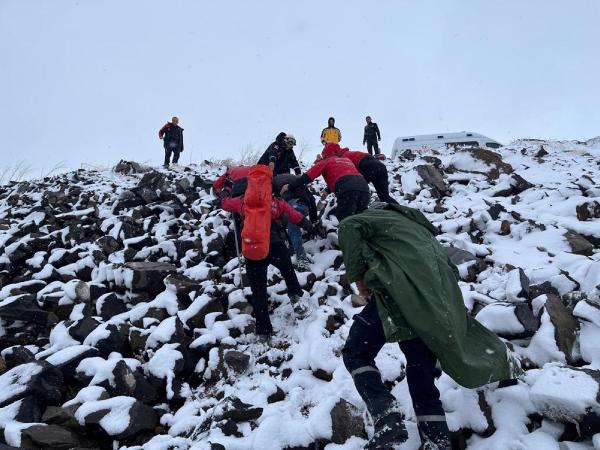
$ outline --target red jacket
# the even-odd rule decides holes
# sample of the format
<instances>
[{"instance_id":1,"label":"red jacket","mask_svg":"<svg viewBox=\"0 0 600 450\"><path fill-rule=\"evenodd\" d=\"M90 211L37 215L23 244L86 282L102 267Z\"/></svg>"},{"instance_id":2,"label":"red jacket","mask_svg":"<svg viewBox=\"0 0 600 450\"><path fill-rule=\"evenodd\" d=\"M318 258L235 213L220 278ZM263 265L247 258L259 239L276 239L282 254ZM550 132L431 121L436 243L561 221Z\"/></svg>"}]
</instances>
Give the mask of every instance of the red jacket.
<instances>
[{"instance_id":1,"label":"red jacket","mask_svg":"<svg viewBox=\"0 0 600 450\"><path fill-rule=\"evenodd\" d=\"M213 188L218 189L223 189L225 186L225 181L228 179L233 182L243 178L247 178L250 167L246 166L241 166L235 167L228 167L224 174L223 174L213 182Z\"/></svg>"},{"instance_id":2,"label":"red jacket","mask_svg":"<svg viewBox=\"0 0 600 450\"><path fill-rule=\"evenodd\" d=\"M349 175L356 175L360 176L360 174L352 162L348 158L336 156L325 157L325 158L315 163L311 168L307 170L306 174L310 179L312 181L321 175L322 175L330 191L335 192L335 184L341 177Z\"/></svg>"},{"instance_id":3,"label":"red jacket","mask_svg":"<svg viewBox=\"0 0 600 450\"><path fill-rule=\"evenodd\" d=\"M340 150L342 152L341 156L345 157L351 160L354 165L357 169L359 169L359 165L365 157L370 156L368 153L356 151L351 151L346 148L344 148Z\"/></svg>"},{"instance_id":4,"label":"red jacket","mask_svg":"<svg viewBox=\"0 0 600 450\"><path fill-rule=\"evenodd\" d=\"M278 222L282 215L287 216L288 221L293 224L298 224L305 218L302 214L296 210L285 201L273 197L271 205L271 215L272 221ZM240 214L243 216L245 215L243 201L242 197L229 198L229 197L222 200L221 204L221 208L226 211Z\"/></svg>"}]
</instances>

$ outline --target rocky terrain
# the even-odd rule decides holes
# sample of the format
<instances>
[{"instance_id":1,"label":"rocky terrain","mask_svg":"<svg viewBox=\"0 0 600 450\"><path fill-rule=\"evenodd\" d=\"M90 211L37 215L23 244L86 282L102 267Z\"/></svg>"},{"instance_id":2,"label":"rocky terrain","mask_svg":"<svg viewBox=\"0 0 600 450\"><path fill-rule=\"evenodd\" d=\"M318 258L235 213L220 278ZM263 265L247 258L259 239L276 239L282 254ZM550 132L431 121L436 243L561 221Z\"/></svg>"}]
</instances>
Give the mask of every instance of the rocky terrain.
<instances>
[{"instance_id":1,"label":"rocky terrain","mask_svg":"<svg viewBox=\"0 0 600 450\"><path fill-rule=\"evenodd\" d=\"M346 280L329 200L320 204L328 237L306 243L315 264L298 278L311 296L314 313L296 321L277 270L269 268L272 314L276 335L271 348L253 341L251 310L236 257L230 215L213 207L210 185L221 169L207 164L166 171L122 161L111 171L82 170L37 181L14 183L0 188L0 449L16 448L85 449L361 449L373 427L339 355L360 301ZM515 387L463 389L442 372L437 382L457 449L572 450L600 448L600 141L585 142L517 141L495 152L480 149L407 152L389 164L392 195L404 204L421 209L442 232L439 238L460 270L465 305L476 318L506 340L527 372ZM404 359L396 345L387 344L377 361L385 380L405 409L410 439L402 448L418 449L419 440L404 375Z\"/></svg>"}]
</instances>

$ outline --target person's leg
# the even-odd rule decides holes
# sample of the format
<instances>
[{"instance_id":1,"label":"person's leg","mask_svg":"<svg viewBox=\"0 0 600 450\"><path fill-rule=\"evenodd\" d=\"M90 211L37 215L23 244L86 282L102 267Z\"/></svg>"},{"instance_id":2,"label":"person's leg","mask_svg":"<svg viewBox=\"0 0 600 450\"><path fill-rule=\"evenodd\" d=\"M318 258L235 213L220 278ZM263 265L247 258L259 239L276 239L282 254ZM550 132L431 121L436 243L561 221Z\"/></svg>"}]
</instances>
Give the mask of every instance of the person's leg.
<instances>
[{"instance_id":1,"label":"person's leg","mask_svg":"<svg viewBox=\"0 0 600 450\"><path fill-rule=\"evenodd\" d=\"M440 450L450 450L450 433L447 426L445 414L440 399L440 394L435 384L434 372L436 365L436 357L420 338L400 342L400 348L407 359L406 376L410 394L417 419L417 423L423 444L430 442L435 443Z\"/></svg>"},{"instance_id":2,"label":"person's leg","mask_svg":"<svg viewBox=\"0 0 600 450\"><path fill-rule=\"evenodd\" d=\"M370 200L370 193L361 191L358 191L355 193L356 205L354 214L359 214L367 210Z\"/></svg>"},{"instance_id":3,"label":"person's leg","mask_svg":"<svg viewBox=\"0 0 600 450\"><path fill-rule=\"evenodd\" d=\"M375 140L373 141L374 153L375 155L379 155L380 153L379 145L377 140Z\"/></svg>"},{"instance_id":4,"label":"person's leg","mask_svg":"<svg viewBox=\"0 0 600 450\"><path fill-rule=\"evenodd\" d=\"M175 164L177 164L179 159L180 153L181 152L177 149L174 149L173 152L173 161L171 161Z\"/></svg>"},{"instance_id":5,"label":"person's leg","mask_svg":"<svg viewBox=\"0 0 600 450\"><path fill-rule=\"evenodd\" d=\"M307 257L303 246L302 232L299 226L288 222L288 234L290 238L294 252L298 258ZM292 207L301 213L306 216L308 212L308 210L305 206L301 204L295 199L289 202Z\"/></svg>"},{"instance_id":6,"label":"person's leg","mask_svg":"<svg viewBox=\"0 0 600 450\"><path fill-rule=\"evenodd\" d=\"M345 366L353 378L357 391L365 402L369 411L375 422L385 415L396 404L396 400L383 383L375 362L375 358L386 341L382 325L377 310L376 303L370 301L360 313L354 316L354 321L349 332L342 354Z\"/></svg>"},{"instance_id":7,"label":"person's leg","mask_svg":"<svg viewBox=\"0 0 600 450\"><path fill-rule=\"evenodd\" d=\"M286 283L288 291L288 296L299 295L300 297L303 293L297 278L296 273L292 264L288 249L283 242L271 242L269 256L269 262L277 268L281 273Z\"/></svg>"},{"instance_id":8,"label":"person's leg","mask_svg":"<svg viewBox=\"0 0 600 450\"><path fill-rule=\"evenodd\" d=\"M164 166L169 166L170 162L171 155L171 151L169 148L165 147L164 149L165 151Z\"/></svg>"},{"instance_id":9,"label":"person's leg","mask_svg":"<svg viewBox=\"0 0 600 450\"><path fill-rule=\"evenodd\" d=\"M377 193L379 199L383 202L397 204L399 203L389 195L389 186L387 169L383 163L377 161L378 165L377 169L374 170L373 175L371 181Z\"/></svg>"},{"instance_id":10,"label":"person's leg","mask_svg":"<svg viewBox=\"0 0 600 450\"><path fill-rule=\"evenodd\" d=\"M256 321L256 334L263 335L267 335L272 333L273 329L270 321L268 309L267 282L267 275L268 259L256 261L246 259L246 269L252 293L252 304L254 312L254 316Z\"/></svg>"},{"instance_id":11,"label":"person's leg","mask_svg":"<svg viewBox=\"0 0 600 450\"><path fill-rule=\"evenodd\" d=\"M373 153L373 145L371 141L369 139L367 142L367 149L369 154L372 155Z\"/></svg>"},{"instance_id":12,"label":"person's leg","mask_svg":"<svg viewBox=\"0 0 600 450\"><path fill-rule=\"evenodd\" d=\"M339 222L341 222L345 218L354 214L356 210L356 200L353 196L354 192L352 191L347 191L345 192L340 192L336 193L337 205L335 210L335 214Z\"/></svg>"}]
</instances>

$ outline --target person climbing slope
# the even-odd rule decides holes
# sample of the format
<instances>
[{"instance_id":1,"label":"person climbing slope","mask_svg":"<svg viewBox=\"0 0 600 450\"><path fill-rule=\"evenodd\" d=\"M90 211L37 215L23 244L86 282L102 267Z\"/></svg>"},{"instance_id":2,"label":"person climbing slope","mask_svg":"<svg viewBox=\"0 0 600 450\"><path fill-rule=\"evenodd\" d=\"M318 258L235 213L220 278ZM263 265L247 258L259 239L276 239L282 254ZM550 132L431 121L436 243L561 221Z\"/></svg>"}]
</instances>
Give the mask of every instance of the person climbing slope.
<instances>
[{"instance_id":1,"label":"person climbing slope","mask_svg":"<svg viewBox=\"0 0 600 450\"><path fill-rule=\"evenodd\" d=\"M283 199L289 203L293 208L305 216L309 218L311 223L316 223L318 219L316 203L314 197L308 188L304 185L300 185L295 189L289 190L283 195ZM301 271L309 271L311 261L304 248L301 230L298 226L292 223L288 223L287 230L296 258L296 268ZM281 174L274 177L273 184L273 189L276 195L280 193L282 187L296 180L297 176L290 174Z\"/></svg>"},{"instance_id":2,"label":"person climbing slope","mask_svg":"<svg viewBox=\"0 0 600 450\"><path fill-rule=\"evenodd\" d=\"M270 144L258 161L258 164L270 166L273 171L274 176L279 174L288 173L292 170L298 175L301 173L301 170L295 154L293 148L296 144L296 140L293 135L287 134L281 131L277 136L274 142Z\"/></svg>"},{"instance_id":3,"label":"person climbing slope","mask_svg":"<svg viewBox=\"0 0 600 450\"><path fill-rule=\"evenodd\" d=\"M242 215L245 221L242 233L242 251L245 257L247 273L252 293L252 304L256 321L256 332L260 342L268 342L273 332L268 310L267 277L267 268L271 264L278 268L286 283L289 297L296 313L301 318L309 312L308 300L299 284L286 244L285 222L296 224L310 233L315 233L312 224L301 214L284 201L271 196L271 170L262 166L253 166L250 170L248 178L248 186L244 197L231 198L225 190L221 192L221 209ZM258 197L263 204L256 218L253 208L257 204L253 201ZM253 169L262 168L257 171L262 178L253 183ZM257 195L253 195L255 190L263 190ZM260 235L249 235L257 230Z\"/></svg>"},{"instance_id":4,"label":"person climbing slope","mask_svg":"<svg viewBox=\"0 0 600 450\"><path fill-rule=\"evenodd\" d=\"M329 190L335 193L337 199L336 216L340 222L347 217L362 212L367 208L370 196L368 184L351 161L347 158L336 156L335 152L339 149L339 145L334 143L325 144L322 154L322 159L316 161L312 167L305 172L302 176L283 187L281 192L282 196L288 190L293 190L304 184L314 181L317 177L322 175Z\"/></svg>"},{"instance_id":5,"label":"person climbing slope","mask_svg":"<svg viewBox=\"0 0 600 450\"><path fill-rule=\"evenodd\" d=\"M374 186L380 201L388 203L398 203L395 199L390 196L389 191L388 172L384 163L367 153L356 151L351 151L347 148L342 148L336 150L336 154L350 159L354 165L368 183L370 183Z\"/></svg>"},{"instance_id":6,"label":"person climbing slope","mask_svg":"<svg viewBox=\"0 0 600 450\"><path fill-rule=\"evenodd\" d=\"M372 209L344 220L339 229L339 240L349 282L354 282L362 295L368 299L367 305L355 316L342 353L345 366L352 376L357 390L365 402L375 424L375 432L366 449L389 448L405 441L408 436L396 399L384 385L374 359L386 342L398 342L407 360L406 377L416 416L419 432L425 449L451 450L450 437L438 390L434 383L434 370L438 359L444 372L465 388L475 388L493 382L512 379L523 373L505 345L497 336L470 316L466 310L458 283L458 271L435 238L437 230L418 210L398 205L381 204L385 209Z\"/></svg>"}]
</instances>

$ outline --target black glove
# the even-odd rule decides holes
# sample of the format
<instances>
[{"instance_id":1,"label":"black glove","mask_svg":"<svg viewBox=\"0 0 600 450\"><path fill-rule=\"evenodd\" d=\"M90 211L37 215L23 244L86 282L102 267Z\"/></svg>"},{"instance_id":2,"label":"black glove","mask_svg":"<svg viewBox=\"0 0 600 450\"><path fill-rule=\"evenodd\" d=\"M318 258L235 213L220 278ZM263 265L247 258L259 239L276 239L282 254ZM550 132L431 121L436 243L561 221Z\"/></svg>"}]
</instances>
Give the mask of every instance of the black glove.
<instances>
[{"instance_id":1,"label":"black glove","mask_svg":"<svg viewBox=\"0 0 600 450\"><path fill-rule=\"evenodd\" d=\"M299 176L299 174L300 176L302 172L300 168L298 167L297 166L294 170L295 174Z\"/></svg>"},{"instance_id":2,"label":"black glove","mask_svg":"<svg viewBox=\"0 0 600 450\"><path fill-rule=\"evenodd\" d=\"M221 204L223 200L229 197L230 197L230 192L226 189L222 189L221 192L219 192L217 196L217 200L215 202L215 207L217 208L221 208Z\"/></svg>"}]
</instances>

